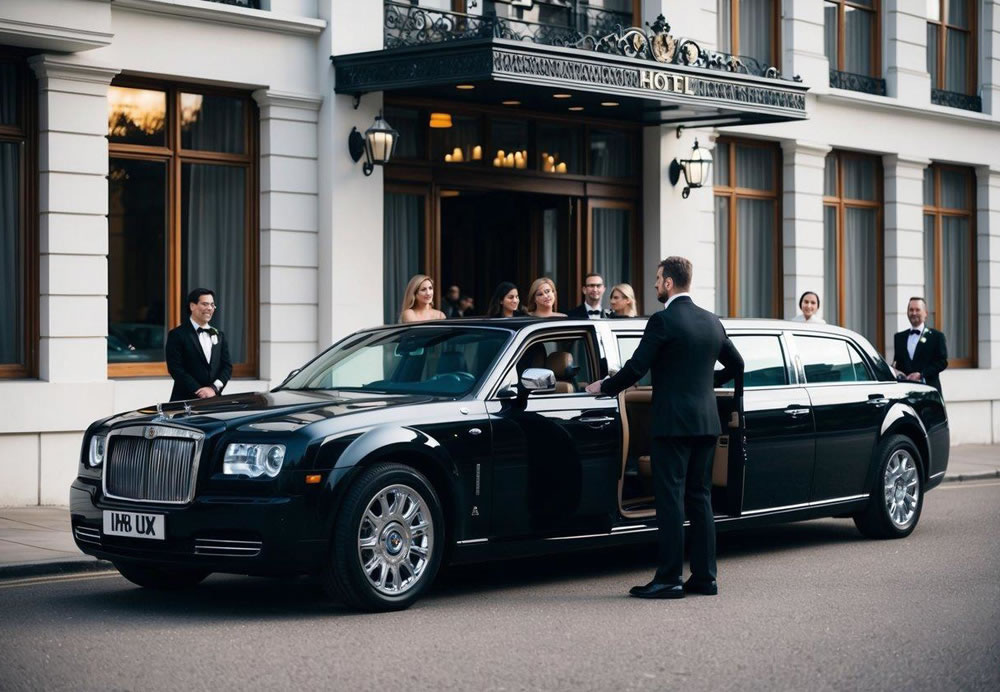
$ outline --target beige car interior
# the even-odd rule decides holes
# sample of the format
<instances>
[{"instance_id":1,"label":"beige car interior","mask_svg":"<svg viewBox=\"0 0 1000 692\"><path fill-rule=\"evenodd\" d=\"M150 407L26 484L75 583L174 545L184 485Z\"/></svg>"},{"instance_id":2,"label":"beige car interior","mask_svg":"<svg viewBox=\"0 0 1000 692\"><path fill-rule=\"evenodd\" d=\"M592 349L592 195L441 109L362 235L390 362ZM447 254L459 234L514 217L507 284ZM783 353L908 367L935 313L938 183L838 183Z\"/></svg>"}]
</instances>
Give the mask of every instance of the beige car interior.
<instances>
[{"instance_id":1,"label":"beige car interior","mask_svg":"<svg viewBox=\"0 0 1000 692\"><path fill-rule=\"evenodd\" d=\"M622 423L622 468L619 480L619 500L623 515L630 517L647 517L656 514L651 507L653 499L650 451L652 396L652 387L631 387L617 395ZM726 487L728 480L729 431L739 430L739 414L732 408L733 391L719 390L716 395L720 405L720 417L723 411L729 411L728 418L723 425L723 433L718 439L712 471L713 487ZM625 477L630 461L637 470L640 492L634 496L625 496Z\"/></svg>"}]
</instances>

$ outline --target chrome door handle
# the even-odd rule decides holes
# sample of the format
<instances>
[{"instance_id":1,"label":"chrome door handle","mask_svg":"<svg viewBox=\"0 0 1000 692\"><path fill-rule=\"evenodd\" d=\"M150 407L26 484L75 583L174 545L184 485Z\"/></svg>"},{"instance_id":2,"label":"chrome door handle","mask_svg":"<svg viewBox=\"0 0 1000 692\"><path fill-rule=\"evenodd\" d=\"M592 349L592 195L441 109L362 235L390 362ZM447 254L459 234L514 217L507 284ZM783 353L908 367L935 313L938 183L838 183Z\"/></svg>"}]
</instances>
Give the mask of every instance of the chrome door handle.
<instances>
[{"instance_id":1,"label":"chrome door handle","mask_svg":"<svg viewBox=\"0 0 1000 692\"><path fill-rule=\"evenodd\" d=\"M810 408L787 408L783 411L788 415L793 417L797 417L802 415L806 415L810 412Z\"/></svg>"},{"instance_id":2,"label":"chrome door handle","mask_svg":"<svg viewBox=\"0 0 1000 692\"><path fill-rule=\"evenodd\" d=\"M578 419L580 423L591 424L605 424L613 422L615 420L613 417L605 416L598 416L594 417L582 417Z\"/></svg>"},{"instance_id":3,"label":"chrome door handle","mask_svg":"<svg viewBox=\"0 0 1000 692\"><path fill-rule=\"evenodd\" d=\"M883 406L889 404L889 399L882 397L877 397L875 398L871 398L867 400L867 404L877 406Z\"/></svg>"},{"instance_id":4,"label":"chrome door handle","mask_svg":"<svg viewBox=\"0 0 1000 692\"><path fill-rule=\"evenodd\" d=\"M477 436L481 434L482 430L481 429L477 427L473 427L468 431L470 435Z\"/></svg>"}]
</instances>

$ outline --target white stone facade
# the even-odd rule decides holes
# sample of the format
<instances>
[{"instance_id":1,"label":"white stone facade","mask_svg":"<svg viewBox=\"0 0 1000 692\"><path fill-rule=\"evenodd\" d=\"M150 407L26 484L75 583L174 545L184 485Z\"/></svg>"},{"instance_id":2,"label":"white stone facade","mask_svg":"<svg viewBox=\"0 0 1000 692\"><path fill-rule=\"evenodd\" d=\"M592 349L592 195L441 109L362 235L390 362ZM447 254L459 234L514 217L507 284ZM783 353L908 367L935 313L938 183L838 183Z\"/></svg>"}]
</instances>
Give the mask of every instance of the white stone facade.
<instances>
[{"instance_id":1,"label":"white stone facade","mask_svg":"<svg viewBox=\"0 0 1000 692\"><path fill-rule=\"evenodd\" d=\"M197 0L7 0L0 5L0 44L37 49L30 62L38 82L38 185L39 363L35 379L0 380L0 505L64 504L78 460L81 431L94 419L168 398L170 378L108 378L106 343L108 303L108 200L107 87L118 74L238 88L252 94L259 110L259 370L256 379L234 379L227 392L265 389L344 334L379 321L382 314L382 170L366 178L347 155L346 139L351 127L366 128L381 105L381 94L366 95L357 110L350 96L334 96L330 56L382 47L382 9L380 0L265 0L263 10L251 10ZM823 285L823 159L834 148L881 156L884 170L884 257L885 339L906 325L905 299L923 292L922 174L931 161L973 167L976 172L978 368L946 370L941 377L948 402L953 442L1000 443L1000 0L978 0L978 76L984 112L975 113L931 104L925 50L924 0L882 0L881 54L887 97L829 88L821 0L782 0L781 39L782 73L800 75L809 86L808 121L712 130L647 128L643 137L643 239L647 286L654 260L665 254L687 254L696 262L696 300L714 306L716 278L712 188L694 191L688 201L666 180L668 162L691 149L694 139L709 149L718 135L769 140L781 144L783 304L786 318L794 316L799 293ZM644 0L643 20L665 13L675 34L692 37L710 49L716 40L717 0ZM656 308L652 291L646 291L646 311Z\"/></svg>"}]
</instances>

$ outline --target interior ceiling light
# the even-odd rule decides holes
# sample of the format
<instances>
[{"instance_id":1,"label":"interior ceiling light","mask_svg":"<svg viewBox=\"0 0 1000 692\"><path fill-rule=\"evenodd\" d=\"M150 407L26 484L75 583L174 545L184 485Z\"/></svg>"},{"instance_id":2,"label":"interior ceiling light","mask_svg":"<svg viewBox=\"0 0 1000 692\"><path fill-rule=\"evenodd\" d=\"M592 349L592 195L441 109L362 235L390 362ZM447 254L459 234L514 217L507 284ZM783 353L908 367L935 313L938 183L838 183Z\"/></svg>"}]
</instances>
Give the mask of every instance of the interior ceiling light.
<instances>
[{"instance_id":1,"label":"interior ceiling light","mask_svg":"<svg viewBox=\"0 0 1000 692\"><path fill-rule=\"evenodd\" d=\"M472 90L476 88L475 85L469 84L458 84L460 85L456 85L456 89L461 90Z\"/></svg>"},{"instance_id":2,"label":"interior ceiling light","mask_svg":"<svg viewBox=\"0 0 1000 692\"><path fill-rule=\"evenodd\" d=\"M552 95L552 97L558 99L568 99L572 97L572 95L571 94L563 93L556 93Z\"/></svg>"},{"instance_id":3,"label":"interior ceiling light","mask_svg":"<svg viewBox=\"0 0 1000 692\"><path fill-rule=\"evenodd\" d=\"M573 106L568 108L569 111L580 111L584 110L584 106Z\"/></svg>"},{"instance_id":4,"label":"interior ceiling light","mask_svg":"<svg viewBox=\"0 0 1000 692\"><path fill-rule=\"evenodd\" d=\"M516 100L504 100L503 102L502 100L502 105L513 106L520 105L522 101Z\"/></svg>"},{"instance_id":5,"label":"interior ceiling light","mask_svg":"<svg viewBox=\"0 0 1000 692\"><path fill-rule=\"evenodd\" d=\"M444 129L452 127L452 121L451 114L447 113L442 113L432 112L430 115L429 127Z\"/></svg>"},{"instance_id":6,"label":"interior ceiling light","mask_svg":"<svg viewBox=\"0 0 1000 692\"><path fill-rule=\"evenodd\" d=\"M611 101L605 101L600 103L602 104L600 105L607 107L615 107L620 105L619 102Z\"/></svg>"}]
</instances>

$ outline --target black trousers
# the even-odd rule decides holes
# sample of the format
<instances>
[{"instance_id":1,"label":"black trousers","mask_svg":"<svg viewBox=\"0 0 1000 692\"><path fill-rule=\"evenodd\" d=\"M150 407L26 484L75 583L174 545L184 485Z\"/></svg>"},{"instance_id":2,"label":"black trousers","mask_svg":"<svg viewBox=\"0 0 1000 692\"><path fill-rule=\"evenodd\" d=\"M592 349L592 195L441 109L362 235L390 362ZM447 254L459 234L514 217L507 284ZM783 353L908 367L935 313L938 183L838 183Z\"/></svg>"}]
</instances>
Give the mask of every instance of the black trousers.
<instances>
[{"instance_id":1,"label":"black trousers","mask_svg":"<svg viewBox=\"0 0 1000 692\"><path fill-rule=\"evenodd\" d=\"M683 521L685 514L690 522L690 560L692 577L697 580L715 580L717 575L714 516L711 504L711 472L717 438L713 436L694 436L690 437L653 437L651 445L651 463L653 475L659 546L659 565L654 580L661 583L675 584L682 582L684 545Z\"/></svg>"}]
</instances>

